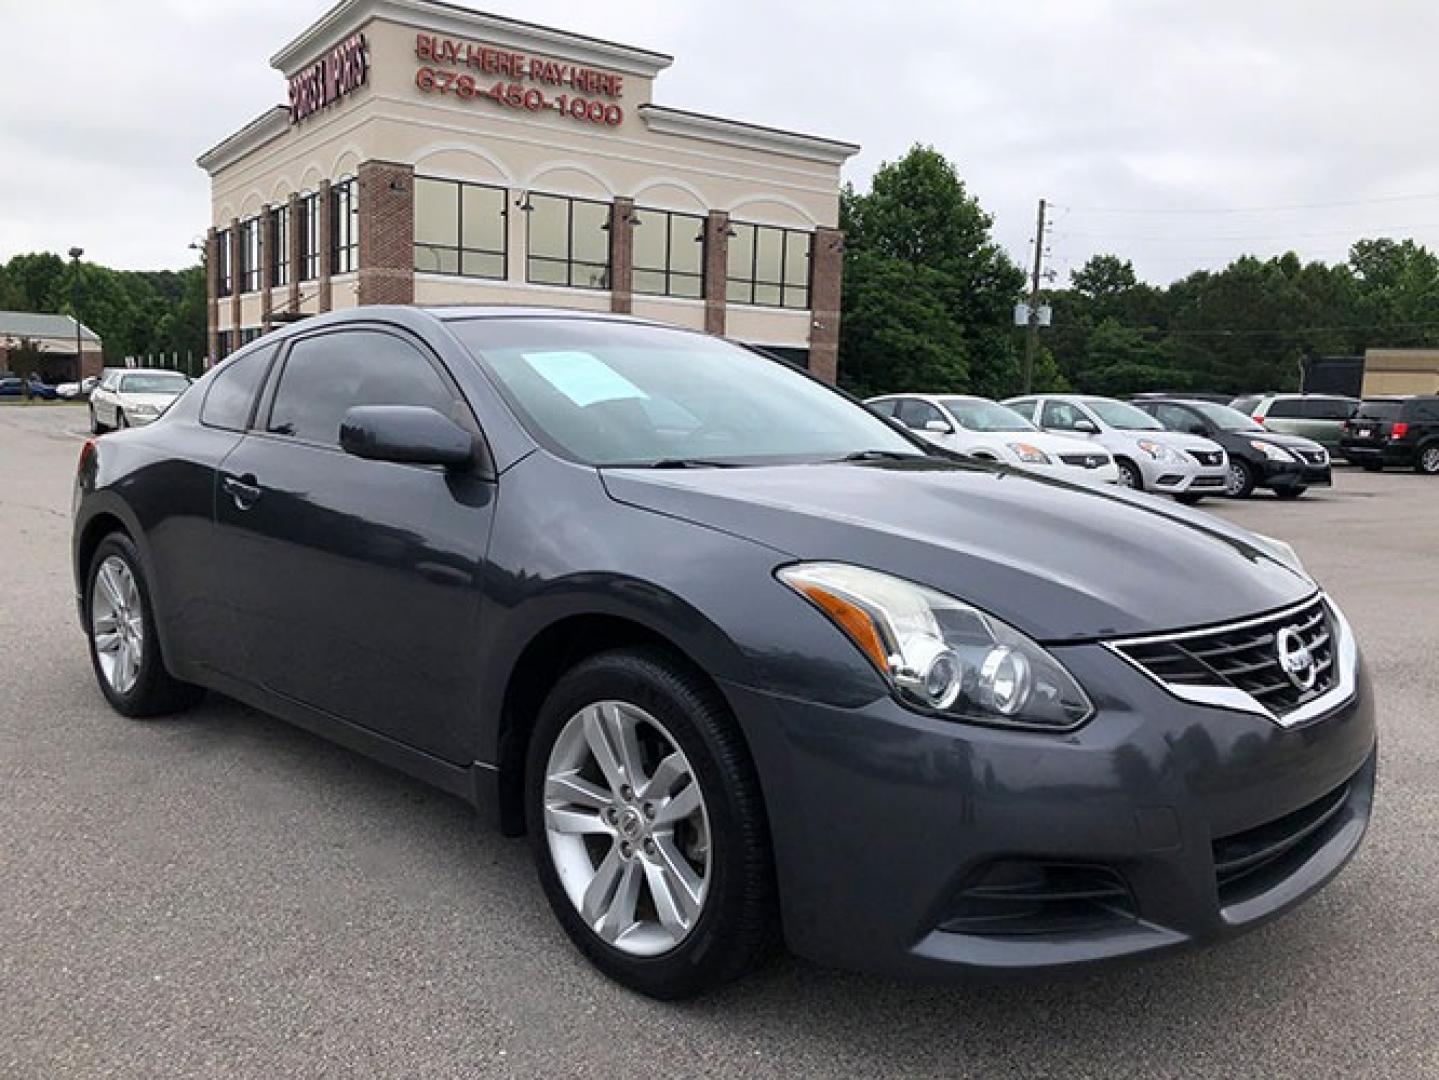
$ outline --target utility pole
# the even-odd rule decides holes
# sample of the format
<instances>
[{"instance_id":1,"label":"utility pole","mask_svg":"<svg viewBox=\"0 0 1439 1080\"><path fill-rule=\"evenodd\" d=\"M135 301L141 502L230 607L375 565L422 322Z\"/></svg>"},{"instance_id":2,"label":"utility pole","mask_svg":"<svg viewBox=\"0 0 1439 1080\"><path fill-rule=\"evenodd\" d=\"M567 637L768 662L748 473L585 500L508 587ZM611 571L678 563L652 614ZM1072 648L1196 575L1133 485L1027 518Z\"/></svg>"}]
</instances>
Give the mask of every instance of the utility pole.
<instances>
[{"instance_id":1,"label":"utility pole","mask_svg":"<svg viewBox=\"0 0 1439 1080\"><path fill-rule=\"evenodd\" d=\"M84 253L82 248L76 246L69 249L68 253L72 261L73 274L71 303L75 325L76 345L75 380L77 384L84 380L84 369L82 348L81 325L79 314L78 301L80 274L80 259Z\"/></svg>"},{"instance_id":2,"label":"utility pole","mask_svg":"<svg viewBox=\"0 0 1439 1080\"><path fill-rule=\"evenodd\" d=\"M1038 201L1038 210L1034 244L1034 256L1028 303L1029 307L1023 367L1023 391L1026 395L1032 391L1034 359L1037 350L1039 318L1039 294L1043 265L1045 234L1046 201L1042 198Z\"/></svg>"}]
</instances>

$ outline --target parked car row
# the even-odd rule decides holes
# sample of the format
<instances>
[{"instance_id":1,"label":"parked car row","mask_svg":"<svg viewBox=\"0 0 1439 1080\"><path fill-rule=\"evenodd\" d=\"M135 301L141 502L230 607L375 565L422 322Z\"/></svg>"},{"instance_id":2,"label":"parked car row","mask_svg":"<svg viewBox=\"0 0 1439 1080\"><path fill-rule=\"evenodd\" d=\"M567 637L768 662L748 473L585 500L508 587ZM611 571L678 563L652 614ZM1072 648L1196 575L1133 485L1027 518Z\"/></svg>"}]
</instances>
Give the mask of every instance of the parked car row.
<instances>
[{"instance_id":1,"label":"parked car row","mask_svg":"<svg viewBox=\"0 0 1439 1080\"><path fill-rule=\"evenodd\" d=\"M33 374L22 383L21 377L10 375L0 377L0 397L24 397L26 382L31 397L46 400L53 400L56 396L56 390Z\"/></svg>"}]
</instances>

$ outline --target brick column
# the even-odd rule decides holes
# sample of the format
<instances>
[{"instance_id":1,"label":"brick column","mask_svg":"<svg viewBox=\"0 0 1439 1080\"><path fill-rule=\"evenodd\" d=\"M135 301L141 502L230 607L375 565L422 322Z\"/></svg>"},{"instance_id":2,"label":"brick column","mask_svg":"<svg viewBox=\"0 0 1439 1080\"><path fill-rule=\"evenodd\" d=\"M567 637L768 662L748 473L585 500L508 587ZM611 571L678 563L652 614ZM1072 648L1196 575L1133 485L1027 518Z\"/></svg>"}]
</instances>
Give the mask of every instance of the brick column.
<instances>
[{"instance_id":1,"label":"brick column","mask_svg":"<svg viewBox=\"0 0 1439 1080\"><path fill-rule=\"evenodd\" d=\"M218 265L217 238L217 230L212 226L206 234L205 263L207 302L207 346L206 367L212 364L218 356L219 309L218 286L219 269Z\"/></svg>"},{"instance_id":2,"label":"brick column","mask_svg":"<svg viewBox=\"0 0 1439 1080\"><path fill-rule=\"evenodd\" d=\"M259 245L261 301L261 324L262 332L269 332L272 328L273 303L271 293L273 285L272 249L273 241L273 209L267 205L262 209L259 219L260 241Z\"/></svg>"},{"instance_id":3,"label":"brick column","mask_svg":"<svg viewBox=\"0 0 1439 1080\"><path fill-rule=\"evenodd\" d=\"M408 165L378 161L360 163L358 170L358 304L412 304L414 300L414 170Z\"/></svg>"},{"instance_id":4,"label":"brick column","mask_svg":"<svg viewBox=\"0 0 1439 1080\"><path fill-rule=\"evenodd\" d=\"M319 243L318 309L321 313L330 311L332 307L332 272L331 257L332 235L332 217L331 184L329 180L322 180L319 185L318 212L320 216L318 233Z\"/></svg>"},{"instance_id":5,"label":"brick column","mask_svg":"<svg viewBox=\"0 0 1439 1080\"><path fill-rule=\"evenodd\" d=\"M729 220L727 212L711 210L706 219L703 262L705 305L705 331L710 334L721 335L725 333L726 323L727 260L728 256Z\"/></svg>"},{"instance_id":6,"label":"brick column","mask_svg":"<svg viewBox=\"0 0 1439 1080\"><path fill-rule=\"evenodd\" d=\"M241 247L238 218L232 218L230 224L230 245L231 309L232 351L238 344L238 331L241 325L242 315L242 289L240 276L241 256Z\"/></svg>"},{"instance_id":7,"label":"brick column","mask_svg":"<svg viewBox=\"0 0 1439 1080\"><path fill-rule=\"evenodd\" d=\"M809 372L831 384L837 382L842 277L844 241L842 232L837 228L819 227L814 232L811 251L811 285L810 296L811 318Z\"/></svg>"},{"instance_id":8,"label":"brick column","mask_svg":"<svg viewBox=\"0 0 1439 1080\"><path fill-rule=\"evenodd\" d=\"M298 314L300 307L300 281L302 266L303 240L299 217L300 209L300 197L298 193L291 193L288 202L288 241L289 251L287 257L289 262L288 293L285 310L292 314Z\"/></svg>"},{"instance_id":9,"label":"brick column","mask_svg":"<svg viewBox=\"0 0 1439 1080\"><path fill-rule=\"evenodd\" d=\"M611 311L619 313L628 313L632 312L633 284L634 207L633 199L626 197L616 197L612 203L609 224L610 281L611 293Z\"/></svg>"}]
</instances>

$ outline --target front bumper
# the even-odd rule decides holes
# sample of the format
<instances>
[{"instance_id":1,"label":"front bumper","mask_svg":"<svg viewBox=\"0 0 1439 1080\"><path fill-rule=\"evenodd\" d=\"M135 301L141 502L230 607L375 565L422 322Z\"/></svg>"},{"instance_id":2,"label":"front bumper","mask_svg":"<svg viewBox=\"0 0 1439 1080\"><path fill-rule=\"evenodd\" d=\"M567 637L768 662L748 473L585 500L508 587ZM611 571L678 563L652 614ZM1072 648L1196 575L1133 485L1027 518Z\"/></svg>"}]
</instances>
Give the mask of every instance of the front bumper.
<instances>
[{"instance_id":1,"label":"front bumper","mask_svg":"<svg viewBox=\"0 0 1439 1080\"><path fill-rule=\"evenodd\" d=\"M1223 493L1227 478L1227 459L1218 466L1204 466L1188 463L1176 463L1160 461L1147 461L1140 465L1145 474L1146 487L1155 492L1174 495L1211 493L1217 495Z\"/></svg>"},{"instance_id":2,"label":"front bumper","mask_svg":"<svg viewBox=\"0 0 1439 1080\"><path fill-rule=\"evenodd\" d=\"M1286 910L1326 883L1359 847L1373 799L1376 746L1370 688L1361 663L1353 698L1316 721L1286 730L1267 718L1182 702L1099 645L1054 649L1085 687L1110 687L1110 695L1094 695L1099 713L1079 731L1053 735L988 728L918 716L886 697L857 710L801 702L733 684L724 685L753 749L769 811L787 941L793 951L824 963L909 977L961 978L1049 971L1171 950L1236 934ZM1004 927L966 919L974 889L996 865L1057 866L1060 880L1075 871L1101 872L1128 894L1116 918L1074 921L1069 906ZM1227 885L1220 880L1225 860L1313 813L1326 812L1322 825L1274 863Z\"/></svg>"},{"instance_id":3,"label":"front bumper","mask_svg":"<svg viewBox=\"0 0 1439 1080\"><path fill-rule=\"evenodd\" d=\"M1259 486L1275 489L1286 489L1331 486L1332 482L1331 468L1329 464L1320 465L1304 462L1283 462L1264 460Z\"/></svg>"}]
</instances>

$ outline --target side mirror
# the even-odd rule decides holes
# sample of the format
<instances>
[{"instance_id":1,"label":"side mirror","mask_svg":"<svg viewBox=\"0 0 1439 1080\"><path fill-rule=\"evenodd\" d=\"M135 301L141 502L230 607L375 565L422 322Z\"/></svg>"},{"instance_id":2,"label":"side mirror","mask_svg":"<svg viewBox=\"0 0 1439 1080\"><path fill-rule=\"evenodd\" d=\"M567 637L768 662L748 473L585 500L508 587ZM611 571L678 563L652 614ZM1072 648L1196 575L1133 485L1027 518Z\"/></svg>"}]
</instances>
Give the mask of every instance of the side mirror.
<instances>
[{"instance_id":1,"label":"side mirror","mask_svg":"<svg viewBox=\"0 0 1439 1080\"><path fill-rule=\"evenodd\" d=\"M1081 418L1074 421L1073 426L1073 430L1085 434L1098 434L1098 427L1091 421L1085 418Z\"/></svg>"},{"instance_id":2,"label":"side mirror","mask_svg":"<svg viewBox=\"0 0 1439 1080\"><path fill-rule=\"evenodd\" d=\"M947 423L941 420L927 420L923 426L923 430L931 433L948 434L953 433L953 428Z\"/></svg>"},{"instance_id":3,"label":"side mirror","mask_svg":"<svg viewBox=\"0 0 1439 1080\"><path fill-rule=\"evenodd\" d=\"M474 464L478 456L475 436L431 407L402 405L373 405L352 407L345 413L340 428L340 445L345 452L361 458L392 462L443 466L452 469L462 469Z\"/></svg>"}]
</instances>

